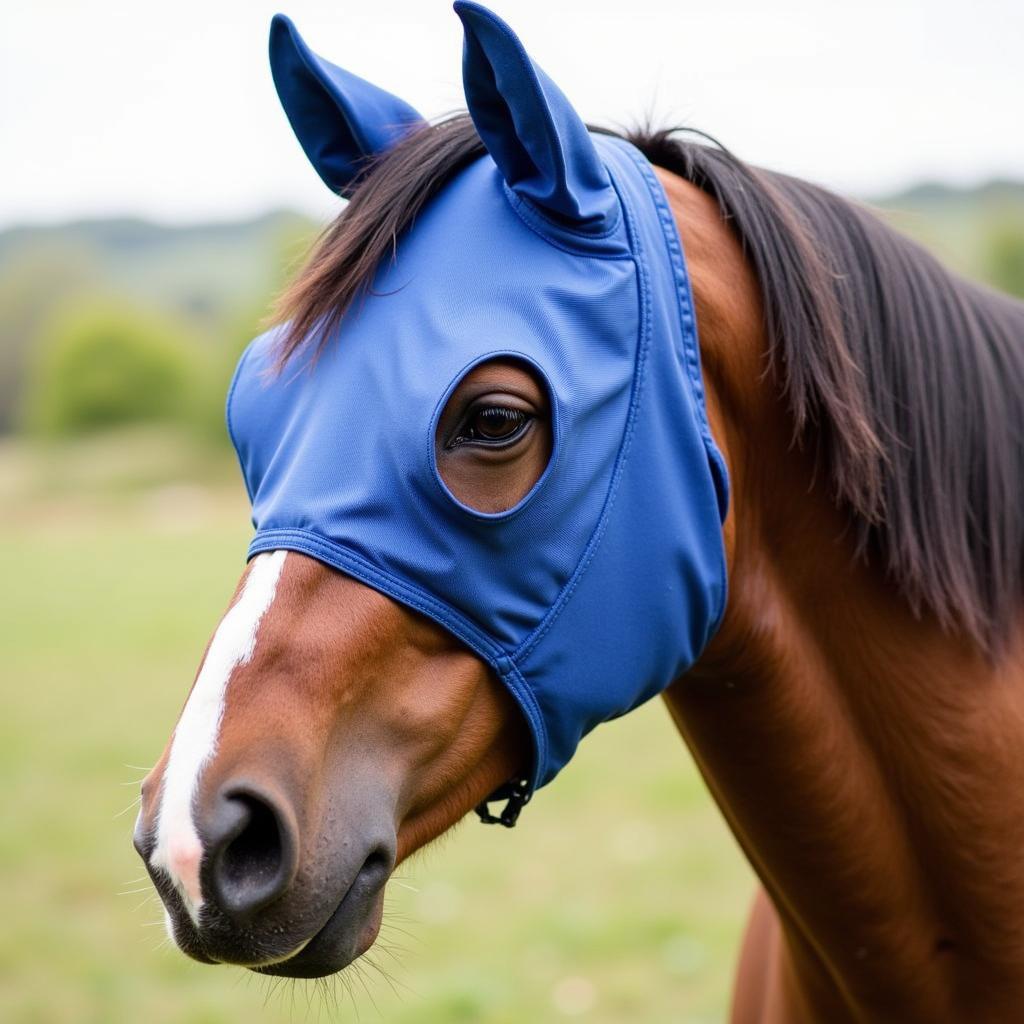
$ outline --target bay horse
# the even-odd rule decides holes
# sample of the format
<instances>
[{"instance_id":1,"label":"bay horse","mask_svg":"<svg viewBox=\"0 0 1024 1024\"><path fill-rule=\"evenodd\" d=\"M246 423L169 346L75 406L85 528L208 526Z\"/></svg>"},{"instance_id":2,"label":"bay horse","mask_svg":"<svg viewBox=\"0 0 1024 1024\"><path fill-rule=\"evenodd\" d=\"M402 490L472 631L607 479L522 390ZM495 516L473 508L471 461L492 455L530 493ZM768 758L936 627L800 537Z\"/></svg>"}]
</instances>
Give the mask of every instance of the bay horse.
<instances>
[{"instance_id":1,"label":"bay horse","mask_svg":"<svg viewBox=\"0 0 1024 1024\"><path fill-rule=\"evenodd\" d=\"M687 470L694 491L711 494L695 558L720 546L728 584L723 612L706 607L690 664L657 688L760 882L740 955L732 1009L733 1023L1019 1021L1024 1013L1024 304L958 278L867 210L803 181L750 167L716 145L675 132L635 132L626 143L586 129L504 24L474 3L462 3L469 113L427 126L409 106L312 55L285 18L272 26L271 65L290 120L318 172L350 201L280 302L280 326L258 344L244 411L254 438L275 431L293 447L280 473L251 438L238 446L259 519L269 478L284 490L310 459L371 444L374 475L411 458L405 436L428 437L437 490L478 534L542 510L552 525L585 512L586 492L570 509L543 502L586 455L587 429L566 418L551 367L505 352L471 362L425 418L416 389L431 363L402 362L422 325L373 312L425 301L415 275L388 287L418 243L426 272L454 260L465 284L440 296L440 315L459 322L462 299L489 273L472 245L496 244L488 225L458 208L465 231L449 249L436 247L445 209L475 181L495 179L493 217L521 215L522 235L585 239L593 274L622 272L607 248L616 230L600 156L628 212L625 153L643 153L654 197L681 241L699 336L699 399L709 427L680 419L678 439L722 458ZM189 957L298 978L337 972L373 945L380 924L383 888L394 867L492 797L509 801L499 819L510 825L530 795L572 752L548 753L545 776L527 693L467 624L369 569L374 551L344 559L309 526L274 533L256 550L210 643L169 745L145 781L135 841L165 904L171 936ZM331 434L323 408L347 407L331 368L367 348L398 362L399 392L358 395L363 420ZM660 620L639 629L623 607L631 635L620 637L617 615L602 622L614 643L583 633L565 649L566 668L614 658L620 641L637 660L662 641ZM668 587L673 566L636 580L627 560L604 596L687 606L702 597ZM509 306L532 310L531 266L493 249ZM536 329L594 340L620 313L612 310ZM315 396L282 426L276 391ZM474 329L499 333L507 310L496 306ZM567 697L586 704L594 663ZM654 521L673 534L690 528L653 508ZM553 706L544 713L584 716L580 736L598 716ZM475 573L475 555L450 567L451 576ZM373 504L382 523L405 499ZM531 543L499 557L531 561ZM657 506L660 482L649 474L649 504ZM373 325L373 346L362 345L361 322ZM657 449L638 429L633 449ZM639 687L623 709L654 694ZM601 373L598 354L579 377Z\"/></svg>"}]
</instances>

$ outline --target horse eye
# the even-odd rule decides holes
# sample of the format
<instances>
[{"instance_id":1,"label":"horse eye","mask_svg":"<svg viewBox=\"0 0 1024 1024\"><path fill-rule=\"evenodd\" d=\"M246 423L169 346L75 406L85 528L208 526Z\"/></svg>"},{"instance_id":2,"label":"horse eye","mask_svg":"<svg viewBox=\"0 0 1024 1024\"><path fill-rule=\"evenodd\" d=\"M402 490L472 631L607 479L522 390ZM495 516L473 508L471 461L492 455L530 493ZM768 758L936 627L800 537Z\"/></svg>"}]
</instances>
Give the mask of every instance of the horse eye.
<instances>
[{"instance_id":1,"label":"horse eye","mask_svg":"<svg viewBox=\"0 0 1024 1024\"><path fill-rule=\"evenodd\" d=\"M525 414L520 410L499 406L489 406L476 412L471 421L471 428L478 436L490 440L505 439L515 433L526 419Z\"/></svg>"},{"instance_id":2,"label":"horse eye","mask_svg":"<svg viewBox=\"0 0 1024 1024\"><path fill-rule=\"evenodd\" d=\"M525 430L533 418L520 409L497 405L488 405L472 410L463 422L448 447L453 448L466 443L476 443L482 445L508 444L517 439Z\"/></svg>"}]
</instances>

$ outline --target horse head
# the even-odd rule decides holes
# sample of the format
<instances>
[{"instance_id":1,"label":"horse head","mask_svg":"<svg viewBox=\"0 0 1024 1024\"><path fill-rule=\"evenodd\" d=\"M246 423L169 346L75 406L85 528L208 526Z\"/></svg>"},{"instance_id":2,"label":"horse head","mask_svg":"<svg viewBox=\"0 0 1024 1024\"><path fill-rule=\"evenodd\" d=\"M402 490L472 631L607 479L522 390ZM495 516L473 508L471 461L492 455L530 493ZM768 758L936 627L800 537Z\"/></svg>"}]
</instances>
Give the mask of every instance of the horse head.
<instances>
[{"instance_id":1,"label":"horse head","mask_svg":"<svg viewBox=\"0 0 1024 1024\"><path fill-rule=\"evenodd\" d=\"M695 659L719 623L726 593L721 523L726 507L726 474L706 421L692 303L680 244L662 187L642 156L621 140L593 134L504 23L474 3L458 3L465 29L464 82L471 121L428 127L411 106L314 55L285 18L273 22L270 60L283 105L304 150L325 182L353 200L307 269L304 314L256 339L243 355L228 397L228 423L250 495L256 532L247 570L209 645L168 747L145 783L135 842L159 890L177 946L199 961L239 963L266 973L313 977L339 970L372 945L380 925L383 888L395 865L490 797L508 798L507 825L535 788L553 779L587 730L660 692Z\"/></svg>"}]
</instances>

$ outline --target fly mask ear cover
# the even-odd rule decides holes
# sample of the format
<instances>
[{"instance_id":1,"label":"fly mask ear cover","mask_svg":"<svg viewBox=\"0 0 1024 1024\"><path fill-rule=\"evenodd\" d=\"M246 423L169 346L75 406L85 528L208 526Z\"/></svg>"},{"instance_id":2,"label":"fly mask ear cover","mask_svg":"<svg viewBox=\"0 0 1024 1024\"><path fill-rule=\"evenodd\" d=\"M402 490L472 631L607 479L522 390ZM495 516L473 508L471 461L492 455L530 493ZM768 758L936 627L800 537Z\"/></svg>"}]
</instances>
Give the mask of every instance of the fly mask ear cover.
<instances>
[{"instance_id":1,"label":"fly mask ear cover","mask_svg":"<svg viewBox=\"0 0 1024 1024\"><path fill-rule=\"evenodd\" d=\"M488 150L432 199L317 360L300 351L279 375L274 369L276 331L254 340L240 361L228 400L228 423L251 497L256 534L248 554L281 548L303 552L426 614L452 632L490 665L516 699L530 726L534 747L530 786L544 785L569 760L584 733L659 693L694 662L721 621L727 589L721 523L727 508L727 476L706 419L692 298L680 241L664 192L643 155L622 141L589 133L557 88L533 65L508 27L476 4L458 4L467 32L465 73L470 110ZM434 456L436 424L448 397L472 366L502 355L524 361L544 380L551 399L554 442L548 467L527 496L509 511L485 515L458 502L440 478Z\"/></svg>"},{"instance_id":2,"label":"fly mask ear cover","mask_svg":"<svg viewBox=\"0 0 1024 1024\"><path fill-rule=\"evenodd\" d=\"M292 128L308 158L324 182L333 191L345 196L374 157L395 145L406 133L426 124L418 112L404 101L318 56L307 46L290 19L280 14L273 18L270 32L269 53L272 75Z\"/></svg>"}]
</instances>

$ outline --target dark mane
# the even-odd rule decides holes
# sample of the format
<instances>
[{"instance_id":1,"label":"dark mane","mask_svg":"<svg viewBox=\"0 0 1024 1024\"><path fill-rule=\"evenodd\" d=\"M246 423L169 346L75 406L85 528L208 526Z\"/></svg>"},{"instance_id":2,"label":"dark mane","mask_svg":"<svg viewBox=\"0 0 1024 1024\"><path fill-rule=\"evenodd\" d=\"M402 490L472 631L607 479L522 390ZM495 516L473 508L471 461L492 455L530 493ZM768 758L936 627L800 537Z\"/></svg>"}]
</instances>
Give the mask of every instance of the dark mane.
<instances>
[{"instance_id":1,"label":"dark mane","mask_svg":"<svg viewBox=\"0 0 1024 1024\"><path fill-rule=\"evenodd\" d=\"M713 196L738 236L760 282L771 361L789 400L797 441L812 446L832 480L836 500L851 511L862 553L880 560L916 610L931 609L946 627L962 629L989 653L997 650L1016 621L1024 590L1024 304L954 276L917 245L895 232L869 211L806 182L752 168L719 147L680 137L678 132L642 132L628 137L652 162L687 179ZM365 171L346 210L324 231L305 268L279 301L276 318L287 325L279 351L282 365L301 345L322 346L427 200L484 149L468 116L462 115L417 132Z\"/></svg>"}]
</instances>

